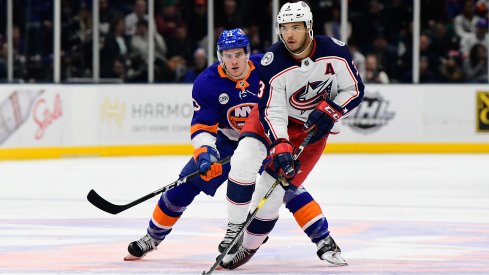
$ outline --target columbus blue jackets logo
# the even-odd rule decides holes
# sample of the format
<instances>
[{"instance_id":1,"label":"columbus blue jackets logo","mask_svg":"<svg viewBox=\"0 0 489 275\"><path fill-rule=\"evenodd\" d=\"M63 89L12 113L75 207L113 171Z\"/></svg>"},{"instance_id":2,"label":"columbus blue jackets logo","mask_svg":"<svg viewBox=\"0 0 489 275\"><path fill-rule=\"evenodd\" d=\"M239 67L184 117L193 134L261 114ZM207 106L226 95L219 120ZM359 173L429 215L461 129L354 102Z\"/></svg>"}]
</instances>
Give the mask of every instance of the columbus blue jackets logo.
<instances>
[{"instance_id":1,"label":"columbus blue jackets logo","mask_svg":"<svg viewBox=\"0 0 489 275\"><path fill-rule=\"evenodd\" d=\"M243 127L245 122L250 114L252 109L255 104L251 103L245 103L234 106L228 110L227 115L228 121L231 127L236 130L240 131Z\"/></svg>"},{"instance_id":2,"label":"columbus blue jackets logo","mask_svg":"<svg viewBox=\"0 0 489 275\"><path fill-rule=\"evenodd\" d=\"M308 84L302 87L293 94L289 99L291 106L299 110L306 111L315 108L320 100L324 98L328 98L331 92L332 84L332 79L324 81L316 81Z\"/></svg>"}]
</instances>

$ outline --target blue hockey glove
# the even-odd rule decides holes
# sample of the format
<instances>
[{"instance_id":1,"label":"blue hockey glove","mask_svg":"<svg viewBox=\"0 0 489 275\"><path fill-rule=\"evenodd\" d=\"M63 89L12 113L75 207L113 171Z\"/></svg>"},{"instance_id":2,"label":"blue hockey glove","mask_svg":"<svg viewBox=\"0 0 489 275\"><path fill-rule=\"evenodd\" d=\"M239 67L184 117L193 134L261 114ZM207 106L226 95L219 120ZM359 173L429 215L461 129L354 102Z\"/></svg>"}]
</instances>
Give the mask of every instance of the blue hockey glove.
<instances>
[{"instance_id":1,"label":"blue hockey glove","mask_svg":"<svg viewBox=\"0 0 489 275\"><path fill-rule=\"evenodd\" d=\"M304 123L304 127L306 131L315 130L315 135L311 139L309 143L311 144L327 136L331 130L334 124L343 116L343 112L341 108L330 100L322 100L315 109L309 115L308 120Z\"/></svg>"},{"instance_id":2,"label":"blue hockey glove","mask_svg":"<svg viewBox=\"0 0 489 275\"><path fill-rule=\"evenodd\" d=\"M217 149L210 146L205 145L201 147L194 150L194 160L198 168L201 173L201 178L208 181L222 174L222 164L216 162L220 159L219 151L218 153Z\"/></svg>"}]
</instances>

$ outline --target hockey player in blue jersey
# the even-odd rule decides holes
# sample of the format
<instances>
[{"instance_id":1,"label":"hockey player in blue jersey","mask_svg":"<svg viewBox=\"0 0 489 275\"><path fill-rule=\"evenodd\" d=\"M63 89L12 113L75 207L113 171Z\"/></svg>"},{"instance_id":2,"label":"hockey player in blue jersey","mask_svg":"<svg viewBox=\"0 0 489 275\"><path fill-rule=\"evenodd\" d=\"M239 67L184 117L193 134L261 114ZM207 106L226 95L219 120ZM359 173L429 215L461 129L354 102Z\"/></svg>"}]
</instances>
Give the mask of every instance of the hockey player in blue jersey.
<instances>
[{"instance_id":1,"label":"hockey player in blue jersey","mask_svg":"<svg viewBox=\"0 0 489 275\"><path fill-rule=\"evenodd\" d=\"M258 204L279 177L285 177L289 184L284 188L275 188L245 231L242 244L233 256L223 260L221 266L228 269L234 269L248 262L272 230L278 218L279 209L283 201L289 197L291 190L303 190L303 182L316 164L325 148L328 136L332 133L338 133L339 127L338 121L359 105L363 98L364 86L345 43L329 37L313 35L312 26L313 19L309 6L302 1L292 3L285 3L277 16L277 31L281 41L274 44L264 56L259 67L260 83L263 87L259 97L258 108L254 108L242 130L240 143L231 160L232 166L230 177L237 182L246 182L252 173L247 175L245 171L234 171L235 163L247 162L249 170L256 170L262 163L250 161L251 156L262 154L266 145L269 149L269 157L273 160L266 168L257 182L250 208L254 210ZM319 258L335 265L346 265L340 249L329 233L315 240ZM300 145L309 131L314 131L314 135L299 157L300 167L293 158L294 148ZM246 191L246 186L234 184L235 193L239 194ZM264 146L255 141L257 136L266 142ZM241 223L246 216L241 215ZM233 183L230 179L228 186Z\"/></svg>"},{"instance_id":2,"label":"hockey player in blue jersey","mask_svg":"<svg viewBox=\"0 0 489 275\"><path fill-rule=\"evenodd\" d=\"M201 176L174 188L162 194L155 208L147 230L147 234L140 239L129 244L128 249L129 253L123 260L138 260L157 247L171 231L174 225L196 196L202 192L208 195L213 196L220 185L227 180L230 168L229 164L221 165L218 160L232 155L238 144L239 133L252 109L258 100L257 96L260 90L258 72L256 68L263 55L250 55L250 46L248 38L241 29L224 30L217 41L217 54L219 62L210 66L199 75L195 81L192 92L194 112L191 124L191 140L195 149L194 156L180 172L180 178L200 169ZM304 190L309 199L294 203L290 209L298 221L305 223L314 218L309 211L301 211L302 206L315 204L314 214L322 215L320 208L308 193ZM327 234L324 227L316 226L314 230L307 231L307 235ZM227 247L225 243L218 246L221 251ZM248 200L252 200L249 192L249 196Z\"/></svg>"}]
</instances>

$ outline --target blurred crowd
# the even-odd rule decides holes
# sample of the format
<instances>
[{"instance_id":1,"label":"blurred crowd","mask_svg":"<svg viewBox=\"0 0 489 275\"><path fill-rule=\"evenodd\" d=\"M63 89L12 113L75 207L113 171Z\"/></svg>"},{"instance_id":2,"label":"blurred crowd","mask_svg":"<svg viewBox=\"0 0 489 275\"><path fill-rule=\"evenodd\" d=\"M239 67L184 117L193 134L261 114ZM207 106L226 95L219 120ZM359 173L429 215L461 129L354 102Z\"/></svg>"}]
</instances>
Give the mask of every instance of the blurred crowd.
<instances>
[{"instance_id":1,"label":"blurred crowd","mask_svg":"<svg viewBox=\"0 0 489 275\"><path fill-rule=\"evenodd\" d=\"M215 52L207 53L207 0L155 0L154 18L148 18L147 0L99 0L100 64L100 78L122 82L147 82L148 56L148 26L153 21L156 31L153 38L155 50L154 82L192 82L207 65L207 58L215 58ZM488 82L487 48L489 44L488 29L488 16L489 0L422 0L421 6L420 65L420 83L475 83ZM347 33L349 45L355 62L365 82L370 83L412 83L413 0L348 0L349 10ZM14 78L24 82L53 82L53 1L15 0L14 4L13 35L14 61ZM62 0L61 7L61 63L62 81L66 82L92 78L92 39L93 21L91 0ZM222 30L241 26L249 35L254 53L263 53L272 43L272 0L215 0L214 21L214 39L218 37ZM314 15L314 33L340 38L340 0L308 0ZM0 0L0 81L7 80L6 0Z\"/></svg>"}]
</instances>

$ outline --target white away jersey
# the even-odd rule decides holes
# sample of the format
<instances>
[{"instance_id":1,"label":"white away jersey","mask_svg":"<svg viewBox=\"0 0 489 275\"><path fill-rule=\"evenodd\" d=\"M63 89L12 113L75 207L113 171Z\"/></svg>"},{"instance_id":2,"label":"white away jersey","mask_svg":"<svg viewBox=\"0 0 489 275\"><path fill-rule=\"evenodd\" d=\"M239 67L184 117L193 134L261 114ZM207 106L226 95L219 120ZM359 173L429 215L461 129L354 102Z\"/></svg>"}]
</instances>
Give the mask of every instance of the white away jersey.
<instances>
[{"instance_id":1,"label":"white away jersey","mask_svg":"<svg viewBox=\"0 0 489 275\"><path fill-rule=\"evenodd\" d=\"M323 97L331 100L343 109L343 116L347 115L362 102L364 91L364 86L358 71L353 63L352 58L346 45L342 42L326 36L314 36L313 49L309 57L302 60L294 59L282 42L275 43L262 59L259 69L261 84L264 90L259 101L260 120L263 125L265 132L272 142L279 138L288 138L287 125L289 119L302 123L306 121L310 113L318 104Z\"/></svg>"}]
</instances>

